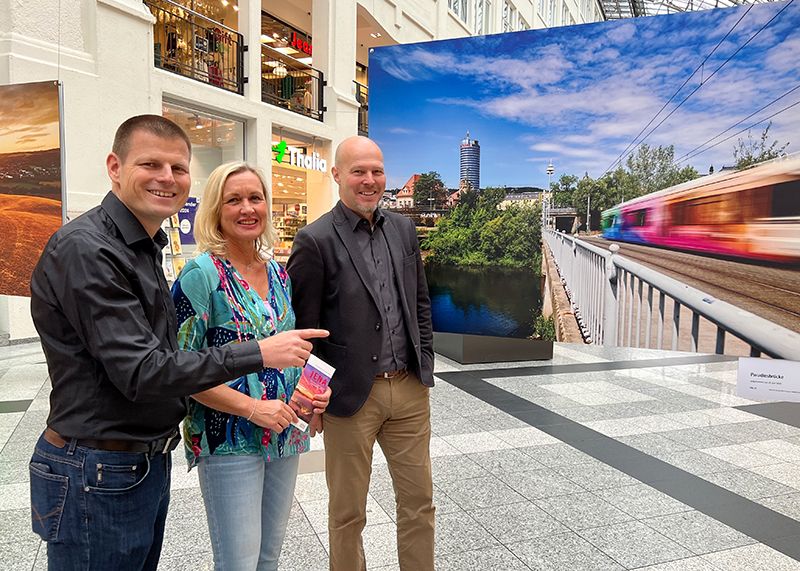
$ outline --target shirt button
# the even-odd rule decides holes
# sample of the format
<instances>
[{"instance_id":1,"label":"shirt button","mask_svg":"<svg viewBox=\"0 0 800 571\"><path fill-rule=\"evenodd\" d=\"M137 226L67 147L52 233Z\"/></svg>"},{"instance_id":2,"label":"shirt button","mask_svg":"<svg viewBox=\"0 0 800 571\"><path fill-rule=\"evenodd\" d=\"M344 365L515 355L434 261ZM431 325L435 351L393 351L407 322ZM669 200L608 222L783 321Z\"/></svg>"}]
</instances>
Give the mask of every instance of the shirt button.
<instances>
[{"instance_id":1,"label":"shirt button","mask_svg":"<svg viewBox=\"0 0 800 571\"><path fill-rule=\"evenodd\" d=\"M372 354L371 359L373 362L377 362L378 361L378 357L377 355L373 355Z\"/></svg>"},{"instance_id":2,"label":"shirt button","mask_svg":"<svg viewBox=\"0 0 800 571\"><path fill-rule=\"evenodd\" d=\"M380 323L376 323L375 325L375 329L376 331L380 330L381 326Z\"/></svg>"}]
</instances>

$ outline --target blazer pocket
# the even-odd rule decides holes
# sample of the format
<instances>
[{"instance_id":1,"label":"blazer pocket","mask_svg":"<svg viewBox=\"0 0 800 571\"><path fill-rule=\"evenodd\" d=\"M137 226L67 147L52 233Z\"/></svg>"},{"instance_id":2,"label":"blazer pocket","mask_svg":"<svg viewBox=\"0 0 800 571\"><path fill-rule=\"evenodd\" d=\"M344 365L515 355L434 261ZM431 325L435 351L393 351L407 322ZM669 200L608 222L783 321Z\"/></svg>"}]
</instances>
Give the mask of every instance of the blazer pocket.
<instances>
[{"instance_id":1,"label":"blazer pocket","mask_svg":"<svg viewBox=\"0 0 800 571\"><path fill-rule=\"evenodd\" d=\"M415 252L403 257L402 259L402 263L403 265L407 265L416 264L417 256L416 252Z\"/></svg>"}]
</instances>

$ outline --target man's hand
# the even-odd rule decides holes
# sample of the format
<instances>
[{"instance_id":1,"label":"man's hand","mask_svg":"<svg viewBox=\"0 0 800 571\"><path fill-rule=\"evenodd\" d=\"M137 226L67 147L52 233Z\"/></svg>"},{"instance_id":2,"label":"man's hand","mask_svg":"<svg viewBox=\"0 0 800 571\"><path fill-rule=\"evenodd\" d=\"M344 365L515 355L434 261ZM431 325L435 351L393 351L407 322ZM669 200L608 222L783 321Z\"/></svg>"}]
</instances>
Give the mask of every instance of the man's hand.
<instances>
[{"instance_id":1,"label":"man's hand","mask_svg":"<svg viewBox=\"0 0 800 571\"><path fill-rule=\"evenodd\" d=\"M320 329L300 329L280 333L258 341L263 363L265 367L280 369L293 366L302 367L307 360L313 347L308 339L328 337L329 331Z\"/></svg>"},{"instance_id":2,"label":"man's hand","mask_svg":"<svg viewBox=\"0 0 800 571\"><path fill-rule=\"evenodd\" d=\"M315 395L312 403L314 408L313 411L315 415L320 415L324 413L329 403L331 392L331 388L326 386L326 389L323 393Z\"/></svg>"},{"instance_id":3,"label":"man's hand","mask_svg":"<svg viewBox=\"0 0 800 571\"><path fill-rule=\"evenodd\" d=\"M280 433L288 427L290 423L297 421L297 417L294 411L287 404L280 400L260 400L256 402L254 413L250 421L259 426Z\"/></svg>"},{"instance_id":4,"label":"man's hand","mask_svg":"<svg viewBox=\"0 0 800 571\"><path fill-rule=\"evenodd\" d=\"M312 438L317 434L321 434L323 431L323 416L320 414L314 414L309 425L309 433Z\"/></svg>"}]
</instances>

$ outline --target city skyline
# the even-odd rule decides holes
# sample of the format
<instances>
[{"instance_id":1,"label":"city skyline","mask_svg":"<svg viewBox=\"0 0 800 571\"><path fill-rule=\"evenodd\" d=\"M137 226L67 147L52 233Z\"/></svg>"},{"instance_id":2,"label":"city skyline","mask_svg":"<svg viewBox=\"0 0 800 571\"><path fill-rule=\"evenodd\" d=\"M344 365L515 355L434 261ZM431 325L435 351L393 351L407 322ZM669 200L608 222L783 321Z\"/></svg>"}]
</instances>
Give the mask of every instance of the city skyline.
<instances>
[{"instance_id":1,"label":"city skyline","mask_svg":"<svg viewBox=\"0 0 800 571\"><path fill-rule=\"evenodd\" d=\"M754 124L750 134L757 140L771 116L770 136L781 143L790 142L787 152L800 152L800 140L792 139L800 130L800 95L796 63L800 58L800 4L773 3L478 37L375 48L370 58L370 135L384 150L389 188L397 188L411 173L438 171L447 187L456 188L459 180L458 145L467 129L482 145L481 186L547 186L546 166L551 159L555 167L554 181L563 174L601 176L643 130L645 134L672 112L643 142L651 146L674 144L676 160L719 134L712 144ZM681 167L691 164L702 174L734 163L733 150L738 138L747 138L747 130L711 149L677 163ZM663 113L657 114L673 96Z\"/></svg>"}]
</instances>

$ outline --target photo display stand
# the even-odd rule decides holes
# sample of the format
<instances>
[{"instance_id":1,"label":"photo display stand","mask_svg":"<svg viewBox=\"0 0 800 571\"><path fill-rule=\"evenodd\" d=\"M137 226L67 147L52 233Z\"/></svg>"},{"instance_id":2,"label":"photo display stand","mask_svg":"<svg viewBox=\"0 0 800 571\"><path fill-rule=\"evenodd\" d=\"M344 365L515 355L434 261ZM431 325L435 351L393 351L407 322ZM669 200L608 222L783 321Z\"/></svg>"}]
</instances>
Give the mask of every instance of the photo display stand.
<instances>
[{"instance_id":1,"label":"photo display stand","mask_svg":"<svg viewBox=\"0 0 800 571\"><path fill-rule=\"evenodd\" d=\"M462 364L490 363L541 360L548 360L553 358L553 342L544 340L502 337L456 333L434 332L433 336L434 352Z\"/></svg>"}]
</instances>

